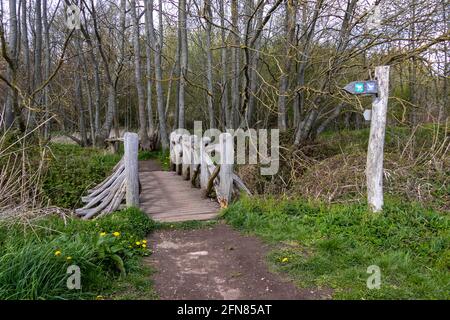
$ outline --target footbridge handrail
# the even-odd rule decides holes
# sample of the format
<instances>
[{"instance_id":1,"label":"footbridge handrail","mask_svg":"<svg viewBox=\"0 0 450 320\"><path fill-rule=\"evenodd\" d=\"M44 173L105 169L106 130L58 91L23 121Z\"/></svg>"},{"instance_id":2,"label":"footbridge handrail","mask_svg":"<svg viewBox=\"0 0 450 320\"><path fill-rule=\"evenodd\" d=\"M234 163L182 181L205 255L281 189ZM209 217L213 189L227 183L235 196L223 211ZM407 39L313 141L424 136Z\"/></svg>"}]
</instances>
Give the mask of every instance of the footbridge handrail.
<instances>
[{"instance_id":1,"label":"footbridge handrail","mask_svg":"<svg viewBox=\"0 0 450 320\"><path fill-rule=\"evenodd\" d=\"M83 217L83 219L89 219L95 216L98 217L112 212L118 209L124 200L127 207L135 206L139 208L139 192L138 151L139 139L137 133L126 132L123 139L124 145L124 154L122 158L112 170L112 174L95 187L89 190L87 196L82 197L82 202L86 204L81 208L75 210L76 214Z\"/></svg>"},{"instance_id":2,"label":"footbridge handrail","mask_svg":"<svg viewBox=\"0 0 450 320\"><path fill-rule=\"evenodd\" d=\"M175 131L170 134L170 169L183 176L185 180L190 180L194 186L204 189L207 197L214 188L217 200L222 207L227 207L231 200L241 192L251 195L250 191L239 177L233 170L234 156L234 141L233 136L229 133L224 133L220 134L218 143L211 143L210 137L199 137L196 135L180 134Z\"/></svg>"}]
</instances>

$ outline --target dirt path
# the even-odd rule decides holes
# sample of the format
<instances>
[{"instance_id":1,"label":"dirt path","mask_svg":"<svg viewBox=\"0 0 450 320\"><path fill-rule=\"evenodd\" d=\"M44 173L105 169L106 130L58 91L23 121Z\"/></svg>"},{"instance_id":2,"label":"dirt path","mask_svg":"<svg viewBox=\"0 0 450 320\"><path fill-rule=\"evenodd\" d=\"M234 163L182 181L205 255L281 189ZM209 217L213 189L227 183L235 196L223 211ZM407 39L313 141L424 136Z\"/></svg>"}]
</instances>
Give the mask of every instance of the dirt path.
<instances>
[{"instance_id":1,"label":"dirt path","mask_svg":"<svg viewBox=\"0 0 450 320\"><path fill-rule=\"evenodd\" d=\"M219 224L212 227L193 230L164 230L153 233L148 240L154 252L146 261L152 265L157 271L153 278L156 290L161 299L321 299L328 298L328 293L309 290L299 290L291 283L268 271L268 267L265 261L265 256L269 248L257 238L243 235L224 224Z\"/></svg>"}]
</instances>

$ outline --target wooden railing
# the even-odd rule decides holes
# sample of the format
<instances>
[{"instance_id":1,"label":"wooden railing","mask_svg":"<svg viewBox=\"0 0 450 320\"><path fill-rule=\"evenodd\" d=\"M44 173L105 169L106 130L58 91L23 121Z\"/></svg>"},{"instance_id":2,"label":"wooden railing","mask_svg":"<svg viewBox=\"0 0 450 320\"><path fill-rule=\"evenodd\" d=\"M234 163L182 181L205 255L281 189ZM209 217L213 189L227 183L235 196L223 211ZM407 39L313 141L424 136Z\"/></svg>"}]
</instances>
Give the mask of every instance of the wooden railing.
<instances>
[{"instance_id":1,"label":"wooden railing","mask_svg":"<svg viewBox=\"0 0 450 320\"><path fill-rule=\"evenodd\" d=\"M138 164L138 151L139 139L137 134L126 132L123 139L124 145L124 155L120 161L115 166L111 175L98 185L92 189L88 190L88 196L82 197L82 201L86 204L81 208L75 210L76 214L83 217L83 219L89 219L95 216L101 216L114 211L118 209L125 198L126 207L134 206L139 208L139 187Z\"/></svg>"},{"instance_id":2,"label":"wooden railing","mask_svg":"<svg viewBox=\"0 0 450 320\"><path fill-rule=\"evenodd\" d=\"M170 154L171 168L186 179L191 181L194 186L199 187L205 190L205 196L209 196L214 191L221 207L227 207L231 200L242 192L251 193L240 178L233 172L234 148L233 136L228 133L224 133L219 136L219 143L212 144L210 138L199 138L194 135L181 135L174 132L170 136ZM114 168L112 174L95 187L89 190L87 196L82 197L83 207L75 210L76 214L85 219L102 216L118 209L124 200L127 207L139 207L139 191L138 153L139 139L137 134L127 132L122 139L116 141L124 141L124 155Z\"/></svg>"},{"instance_id":3,"label":"wooden railing","mask_svg":"<svg viewBox=\"0 0 450 320\"><path fill-rule=\"evenodd\" d=\"M231 200L241 192L251 193L240 178L233 172L234 154L234 137L229 133L222 133L219 137L219 143L212 144L209 137L199 137L195 135L183 134L179 134L172 132L170 136L170 164L171 169L181 175L187 180L191 180L192 184L205 190L205 196L210 195L214 188L217 200L222 207L227 207Z\"/></svg>"}]
</instances>

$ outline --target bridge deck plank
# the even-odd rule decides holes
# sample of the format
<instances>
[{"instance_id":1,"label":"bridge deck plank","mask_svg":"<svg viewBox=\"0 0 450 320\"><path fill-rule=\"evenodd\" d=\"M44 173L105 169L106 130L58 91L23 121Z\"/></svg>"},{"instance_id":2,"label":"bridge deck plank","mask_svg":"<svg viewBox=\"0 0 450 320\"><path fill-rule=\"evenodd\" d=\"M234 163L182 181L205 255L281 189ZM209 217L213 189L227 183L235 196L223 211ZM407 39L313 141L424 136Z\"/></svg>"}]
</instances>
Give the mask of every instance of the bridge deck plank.
<instances>
[{"instance_id":1,"label":"bridge deck plank","mask_svg":"<svg viewBox=\"0 0 450 320\"><path fill-rule=\"evenodd\" d=\"M142 189L140 196L140 208L156 221L165 222L175 222L193 220L208 220L217 217L219 210L219 205L213 200L204 198L202 190L192 187L191 182L185 180L174 172L160 171L156 171L153 165L151 166L153 170L149 170L149 166L145 165L145 161L140 161L139 166L140 167L139 174Z\"/></svg>"}]
</instances>

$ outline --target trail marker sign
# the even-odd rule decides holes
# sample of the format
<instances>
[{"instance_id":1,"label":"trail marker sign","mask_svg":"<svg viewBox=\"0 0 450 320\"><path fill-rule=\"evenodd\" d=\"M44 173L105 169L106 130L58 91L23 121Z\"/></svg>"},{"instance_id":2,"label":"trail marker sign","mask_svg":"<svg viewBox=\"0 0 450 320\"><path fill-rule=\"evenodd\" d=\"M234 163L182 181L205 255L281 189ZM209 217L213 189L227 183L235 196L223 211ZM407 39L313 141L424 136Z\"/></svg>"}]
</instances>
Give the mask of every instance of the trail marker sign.
<instances>
[{"instance_id":1,"label":"trail marker sign","mask_svg":"<svg viewBox=\"0 0 450 320\"><path fill-rule=\"evenodd\" d=\"M377 95L378 93L378 82L373 80L368 80L370 81L355 81L348 84L343 89L351 94L358 95Z\"/></svg>"}]
</instances>

